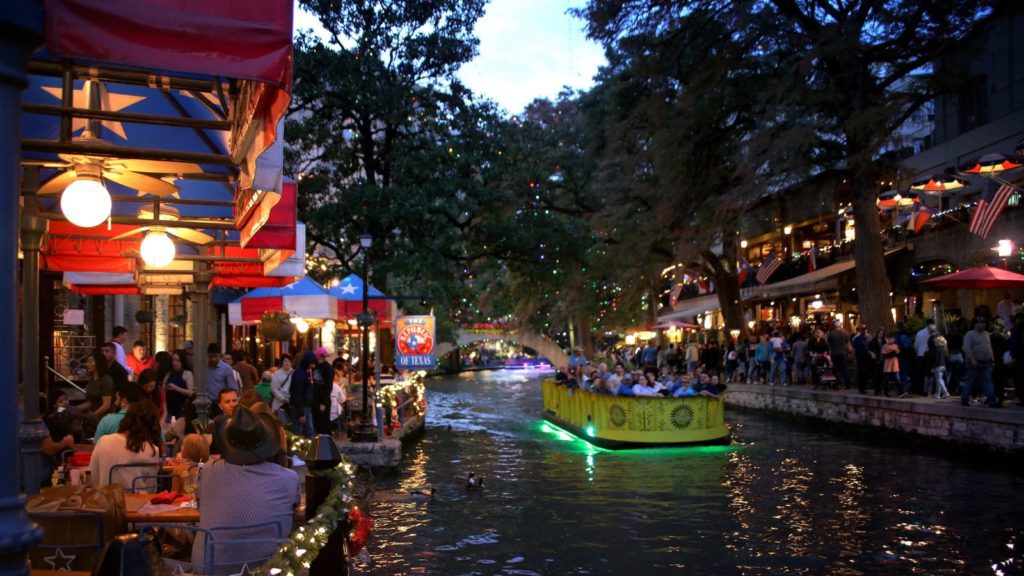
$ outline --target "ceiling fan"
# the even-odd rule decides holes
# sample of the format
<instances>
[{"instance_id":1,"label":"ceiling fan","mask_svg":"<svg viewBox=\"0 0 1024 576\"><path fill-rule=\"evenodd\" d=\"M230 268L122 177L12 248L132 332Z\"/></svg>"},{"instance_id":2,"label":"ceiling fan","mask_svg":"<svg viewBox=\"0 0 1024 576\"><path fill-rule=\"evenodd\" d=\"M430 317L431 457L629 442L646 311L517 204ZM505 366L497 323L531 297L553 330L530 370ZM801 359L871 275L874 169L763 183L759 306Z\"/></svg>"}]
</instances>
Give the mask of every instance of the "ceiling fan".
<instances>
[{"instance_id":1,"label":"ceiling fan","mask_svg":"<svg viewBox=\"0 0 1024 576\"><path fill-rule=\"evenodd\" d=\"M186 241L195 244L204 245L214 240L214 238L202 232L188 228L174 227L174 223L180 219L180 212L174 207L163 205L159 206L159 218L154 218L155 210L151 207L143 207L138 210L138 219L153 220L153 224L134 229L116 236L111 240L118 240L149 231L157 233L161 232L173 235Z\"/></svg>"},{"instance_id":2,"label":"ceiling fan","mask_svg":"<svg viewBox=\"0 0 1024 576\"><path fill-rule=\"evenodd\" d=\"M196 174L204 172L202 167L196 164L181 162L110 158L80 154L58 154L63 162L49 162L40 164L44 167L63 171L42 184L38 194L53 194L62 192L71 184L80 178L100 179L105 178L138 191L139 196L150 194L161 197L172 196L178 193L179 188L171 182L147 174ZM104 142L86 130L83 135L75 138L75 143L84 145L99 144Z\"/></svg>"}]
</instances>

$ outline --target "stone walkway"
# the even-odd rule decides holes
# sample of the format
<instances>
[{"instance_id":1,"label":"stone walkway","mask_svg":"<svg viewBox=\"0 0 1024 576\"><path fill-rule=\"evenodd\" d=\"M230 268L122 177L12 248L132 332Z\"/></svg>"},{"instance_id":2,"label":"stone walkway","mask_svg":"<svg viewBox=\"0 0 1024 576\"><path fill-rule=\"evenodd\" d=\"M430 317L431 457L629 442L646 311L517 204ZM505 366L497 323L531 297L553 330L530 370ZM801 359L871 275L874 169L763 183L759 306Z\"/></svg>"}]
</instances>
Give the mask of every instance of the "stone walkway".
<instances>
[{"instance_id":1,"label":"stone walkway","mask_svg":"<svg viewBox=\"0 0 1024 576\"><path fill-rule=\"evenodd\" d=\"M1008 451L1024 451L1024 409L1009 401L999 409L976 403L966 407L960 405L959 396L940 400L919 396L910 396L903 398L876 396L872 393L860 394L855 390L815 390L810 386L777 386L736 384L730 386L726 398L727 403L734 406L808 417L826 421L887 429L929 437L947 439L970 445L978 445Z\"/></svg>"}]
</instances>

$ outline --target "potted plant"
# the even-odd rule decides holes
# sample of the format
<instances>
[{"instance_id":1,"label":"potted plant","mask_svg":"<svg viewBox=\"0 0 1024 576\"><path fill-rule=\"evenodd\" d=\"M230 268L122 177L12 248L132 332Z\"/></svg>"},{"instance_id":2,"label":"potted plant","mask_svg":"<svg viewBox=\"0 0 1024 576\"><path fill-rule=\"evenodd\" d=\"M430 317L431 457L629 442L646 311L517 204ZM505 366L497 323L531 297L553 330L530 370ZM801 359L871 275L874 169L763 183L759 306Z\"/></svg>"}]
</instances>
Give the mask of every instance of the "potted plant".
<instances>
[{"instance_id":1,"label":"potted plant","mask_svg":"<svg viewBox=\"0 0 1024 576\"><path fill-rule=\"evenodd\" d=\"M264 312L261 318L260 325L261 333L265 339L276 341L285 341L289 340L294 332L294 326L290 321L290 317L288 313L280 310L269 310Z\"/></svg>"},{"instance_id":2,"label":"potted plant","mask_svg":"<svg viewBox=\"0 0 1024 576\"><path fill-rule=\"evenodd\" d=\"M154 315L153 311L140 309L135 314L135 318L137 322L141 324L146 324L154 322Z\"/></svg>"}]
</instances>

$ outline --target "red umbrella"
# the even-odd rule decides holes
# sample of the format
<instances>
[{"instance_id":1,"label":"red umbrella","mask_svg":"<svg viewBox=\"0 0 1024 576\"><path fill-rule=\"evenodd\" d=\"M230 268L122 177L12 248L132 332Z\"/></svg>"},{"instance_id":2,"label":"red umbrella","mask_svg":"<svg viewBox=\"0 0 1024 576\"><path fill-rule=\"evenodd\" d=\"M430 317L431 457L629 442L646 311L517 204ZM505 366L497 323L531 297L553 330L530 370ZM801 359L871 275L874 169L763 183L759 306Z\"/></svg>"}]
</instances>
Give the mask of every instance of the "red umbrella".
<instances>
[{"instance_id":1,"label":"red umbrella","mask_svg":"<svg viewBox=\"0 0 1024 576\"><path fill-rule=\"evenodd\" d=\"M1024 287L1024 276L1004 269L987 266L973 268L923 281L922 284L938 288L1020 288Z\"/></svg>"}]
</instances>

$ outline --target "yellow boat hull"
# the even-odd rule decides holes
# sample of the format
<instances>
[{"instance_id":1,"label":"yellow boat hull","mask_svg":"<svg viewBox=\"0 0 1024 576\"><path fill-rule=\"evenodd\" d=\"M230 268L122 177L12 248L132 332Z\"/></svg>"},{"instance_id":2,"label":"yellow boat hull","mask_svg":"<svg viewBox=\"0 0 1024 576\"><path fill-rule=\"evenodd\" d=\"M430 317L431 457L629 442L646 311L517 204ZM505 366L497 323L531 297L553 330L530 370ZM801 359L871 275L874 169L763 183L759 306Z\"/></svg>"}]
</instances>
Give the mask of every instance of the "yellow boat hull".
<instances>
[{"instance_id":1,"label":"yellow boat hull","mask_svg":"<svg viewBox=\"0 0 1024 576\"><path fill-rule=\"evenodd\" d=\"M729 443L730 430L724 419L724 400L701 396L677 398L609 396L557 385L551 379L543 381L544 419L598 446L606 448L628 448Z\"/></svg>"}]
</instances>

